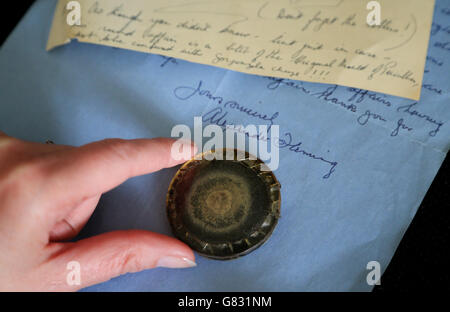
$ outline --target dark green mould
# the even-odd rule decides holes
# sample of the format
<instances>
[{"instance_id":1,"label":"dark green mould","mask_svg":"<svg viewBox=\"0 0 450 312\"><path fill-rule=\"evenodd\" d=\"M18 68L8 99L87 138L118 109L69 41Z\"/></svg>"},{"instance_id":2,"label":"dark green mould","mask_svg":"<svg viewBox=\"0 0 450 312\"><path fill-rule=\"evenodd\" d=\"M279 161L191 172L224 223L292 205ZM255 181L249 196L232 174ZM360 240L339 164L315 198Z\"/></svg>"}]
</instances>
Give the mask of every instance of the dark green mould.
<instances>
[{"instance_id":1,"label":"dark green mould","mask_svg":"<svg viewBox=\"0 0 450 312\"><path fill-rule=\"evenodd\" d=\"M176 237L187 244L201 255L209 258L224 260L233 259L247 254L261 246L271 235L280 216L280 206L281 202L280 185L272 171L261 170L268 167L260 160L255 158L251 159L248 153L235 150L224 149L219 151L205 153L187 162L180 168L171 182L167 196L167 212L171 227ZM223 160L206 160L222 153Z\"/></svg>"}]
</instances>

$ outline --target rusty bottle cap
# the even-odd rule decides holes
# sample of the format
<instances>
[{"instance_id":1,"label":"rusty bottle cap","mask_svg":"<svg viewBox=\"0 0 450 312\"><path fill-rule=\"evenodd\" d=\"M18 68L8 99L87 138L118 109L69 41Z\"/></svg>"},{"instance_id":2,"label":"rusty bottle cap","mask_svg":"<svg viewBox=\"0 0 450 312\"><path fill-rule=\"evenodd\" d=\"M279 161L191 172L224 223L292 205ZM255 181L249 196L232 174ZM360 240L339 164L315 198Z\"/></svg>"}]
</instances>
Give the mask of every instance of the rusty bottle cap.
<instances>
[{"instance_id":1,"label":"rusty bottle cap","mask_svg":"<svg viewBox=\"0 0 450 312\"><path fill-rule=\"evenodd\" d=\"M280 206L281 202L280 185L272 171L260 170L267 167L260 159L249 159L249 153L235 150L225 149L217 151L205 153L185 163L178 171L171 182L167 196L167 212L170 224L176 237L187 244L201 255L210 258L224 260L233 259L247 254L261 246L271 235L280 216ZM209 160L212 154L223 153L223 160ZM230 151L232 156L230 161Z\"/></svg>"}]
</instances>

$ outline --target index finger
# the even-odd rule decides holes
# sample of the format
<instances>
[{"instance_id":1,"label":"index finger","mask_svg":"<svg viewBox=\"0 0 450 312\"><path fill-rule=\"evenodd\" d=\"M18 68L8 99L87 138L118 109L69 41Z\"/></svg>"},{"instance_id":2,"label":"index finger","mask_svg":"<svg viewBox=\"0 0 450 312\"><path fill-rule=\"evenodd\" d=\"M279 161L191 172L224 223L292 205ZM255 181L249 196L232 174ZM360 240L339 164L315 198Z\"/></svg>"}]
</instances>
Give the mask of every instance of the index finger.
<instances>
[{"instance_id":1,"label":"index finger","mask_svg":"<svg viewBox=\"0 0 450 312\"><path fill-rule=\"evenodd\" d=\"M69 204L108 191L132 177L150 173L165 168L172 167L189 159L196 153L196 147L189 142L190 152L185 159L175 160L171 154L171 149L175 139L159 138L157 139L137 139L133 140L111 139L96 142L71 150L58 152L57 159L52 163L51 172L48 176L48 182L51 186L53 199L64 201Z\"/></svg>"}]
</instances>

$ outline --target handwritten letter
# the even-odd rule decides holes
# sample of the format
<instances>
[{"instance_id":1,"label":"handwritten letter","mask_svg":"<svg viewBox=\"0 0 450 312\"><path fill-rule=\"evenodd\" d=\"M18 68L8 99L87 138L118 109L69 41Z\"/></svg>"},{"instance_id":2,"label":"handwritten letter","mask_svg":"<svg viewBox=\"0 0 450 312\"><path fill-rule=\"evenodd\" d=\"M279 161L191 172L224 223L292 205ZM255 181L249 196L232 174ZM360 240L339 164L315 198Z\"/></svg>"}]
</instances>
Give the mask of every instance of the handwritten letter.
<instances>
[{"instance_id":1,"label":"handwritten letter","mask_svg":"<svg viewBox=\"0 0 450 312\"><path fill-rule=\"evenodd\" d=\"M141 0L79 0L82 10L81 25L67 26L66 16L69 12L66 8L67 0L60 0L57 6L47 48L48 50L76 39L80 41L164 55L252 74L314 82L331 83L390 94L418 100L420 96L428 43L431 28L434 0L380 0L382 16L379 25L368 26L366 2L359 0L255 0L244 1L236 0L221 1L155 0L151 1Z\"/></svg>"}]
</instances>

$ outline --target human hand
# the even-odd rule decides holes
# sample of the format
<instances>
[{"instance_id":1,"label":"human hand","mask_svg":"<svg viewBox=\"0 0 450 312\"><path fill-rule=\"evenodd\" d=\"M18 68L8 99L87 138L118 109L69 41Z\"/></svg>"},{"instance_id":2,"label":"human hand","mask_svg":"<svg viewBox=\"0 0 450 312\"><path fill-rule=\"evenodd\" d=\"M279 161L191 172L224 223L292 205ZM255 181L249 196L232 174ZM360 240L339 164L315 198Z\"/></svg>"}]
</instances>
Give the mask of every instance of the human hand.
<instances>
[{"instance_id":1,"label":"human hand","mask_svg":"<svg viewBox=\"0 0 450 312\"><path fill-rule=\"evenodd\" d=\"M157 267L181 268L195 266L194 255L191 249L180 241L163 235L141 230L117 231L103 234L75 242L63 242L77 235L90 217L98 202L101 194L115 187L131 177L145 174L176 165L186 160L176 161L171 156L172 139L151 139L129 140L110 139L93 143L80 147L76 147L25 142L0 133L0 290L39 291L72 291L105 281L122 274ZM67 281L68 270L67 264L73 261L79 263L81 285L71 285ZM189 157L196 153L193 147L192 153Z\"/></svg>"}]
</instances>

